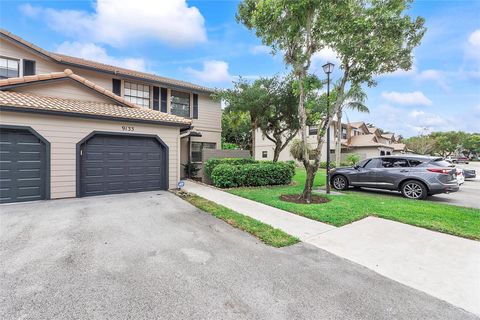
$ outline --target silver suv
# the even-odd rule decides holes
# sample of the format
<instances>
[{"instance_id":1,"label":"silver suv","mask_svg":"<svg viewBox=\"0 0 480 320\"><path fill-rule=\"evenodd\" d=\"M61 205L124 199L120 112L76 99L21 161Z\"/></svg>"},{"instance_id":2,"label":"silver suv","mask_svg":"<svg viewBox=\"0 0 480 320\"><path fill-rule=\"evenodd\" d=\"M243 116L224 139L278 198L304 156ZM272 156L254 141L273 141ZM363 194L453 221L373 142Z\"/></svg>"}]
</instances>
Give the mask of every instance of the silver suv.
<instances>
[{"instance_id":1,"label":"silver suv","mask_svg":"<svg viewBox=\"0 0 480 320\"><path fill-rule=\"evenodd\" d=\"M401 155L397 156L389 156L367 159L360 162L356 165L352 167L339 168L332 170L330 182L333 188L340 190L344 190L350 187L363 187L394 190L400 191L404 197L412 199L424 199L430 195L442 193L446 193L458 191L459 187L456 177L456 169L451 167L449 163L442 158L416 155Z\"/></svg>"}]
</instances>

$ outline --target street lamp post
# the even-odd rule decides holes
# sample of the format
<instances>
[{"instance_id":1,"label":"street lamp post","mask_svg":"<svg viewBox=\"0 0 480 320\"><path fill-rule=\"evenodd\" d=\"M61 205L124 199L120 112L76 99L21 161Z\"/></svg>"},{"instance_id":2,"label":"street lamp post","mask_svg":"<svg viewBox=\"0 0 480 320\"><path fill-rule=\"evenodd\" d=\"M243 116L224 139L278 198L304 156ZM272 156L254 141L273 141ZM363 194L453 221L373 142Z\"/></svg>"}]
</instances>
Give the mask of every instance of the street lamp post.
<instances>
[{"instance_id":1,"label":"street lamp post","mask_svg":"<svg viewBox=\"0 0 480 320\"><path fill-rule=\"evenodd\" d=\"M333 72L334 64L327 62L326 64L322 66L322 67L324 71L327 75L327 112L326 114L328 123L327 130L327 144L326 149L327 147L326 164L326 193L330 195L330 124L329 120L330 114L329 97L330 93L330 74Z\"/></svg>"}]
</instances>

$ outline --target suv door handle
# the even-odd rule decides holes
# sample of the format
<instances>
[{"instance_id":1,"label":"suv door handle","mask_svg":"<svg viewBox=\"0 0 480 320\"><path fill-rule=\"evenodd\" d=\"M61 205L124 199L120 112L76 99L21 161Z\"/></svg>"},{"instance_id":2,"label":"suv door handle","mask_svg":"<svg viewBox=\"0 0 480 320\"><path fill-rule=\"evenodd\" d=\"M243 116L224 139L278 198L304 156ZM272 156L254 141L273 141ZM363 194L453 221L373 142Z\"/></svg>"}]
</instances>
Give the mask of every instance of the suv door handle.
<instances>
[{"instance_id":1,"label":"suv door handle","mask_svg":"<svg viewBox=\"0 0 480 320\"><path fill-rule=\"evenodd\" d=\"M402 169L402 170L399 171L401 172L408 172L410 171L406 169Z\"/></svg>"}]
</instances>

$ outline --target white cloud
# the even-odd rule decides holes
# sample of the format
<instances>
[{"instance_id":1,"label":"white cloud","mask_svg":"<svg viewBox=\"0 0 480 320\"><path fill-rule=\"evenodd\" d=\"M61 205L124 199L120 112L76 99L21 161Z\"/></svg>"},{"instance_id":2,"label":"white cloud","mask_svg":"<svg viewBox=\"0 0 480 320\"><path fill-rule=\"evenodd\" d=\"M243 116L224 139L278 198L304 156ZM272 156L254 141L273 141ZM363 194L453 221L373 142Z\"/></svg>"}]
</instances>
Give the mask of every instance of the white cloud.
<instances>
[{"instance_id":1,"label":"white cloud","mask_svg":"<svg viewBox=\"0 0 480 320\"><path fill-rule=\"evenodd\" d=\"M269 54L272 50L269 46L261 45L256 45L250 49L250 52L255 55L260 54Z\"/></svg>"},{"instance_id":2,"label":"white cloud","mask_svg":"<svg viewBox=\"0 0 480 320\"><path fill-rule=\"evenodd\" d=\"M413 121L409 122L417 126L424 127L436 127L443 126L448 124L448 121L439 115L425 112L423 111L414 110L409 113L409 118Z\"/></svg>"},{"instance_id":3,"label":"white cloud","mask_svg":"<svg viewBox=\"0 0 480 320\"><path fill-rule=\"evenodd\" d=\"M61 44L56 48L56 52L68 55L79 57L85 59L92 60L111 65L119 66L130 69L141 71L145 71L145 62L142 58L137 58L121 57L121 58L109 56L107 53L106 49L93 43L70 42L66 41Z\"/></svg>"},{"instance_id":4,"label":"white cloud","mask_svg":"<svg viewBox=\"0 0 480 320\"><path fill-rule=\"evenodd\" d=\"M416 79L422 81L432 81L436 83L442 90L447 92L450 91L450 87L447 82L447 77L445 73L441 71L432 69L422 71L416 75Z\"/></svg>"},{"instance_id":5,"label":"white cloud","mask_svg":"<svg viewBox=\"0 0 480 320\"><path fill-rule=\"evenodd\" d=\"M333 49L329 48L325 48L313 54L311 61L311 69L315 74L315 72L319 72L323 73L322 66L328 62L335 64L335 68L339 68L340 61L337 57L337 54Z\"/></svg>"},{"instance_id":6,"label":"white cloud","mask_svg":"<svg viewBox=\"0 0 480 320\"><path fill-rule=\"evenodd\" d=\"M471 46L475 47L480 48L480 29L476 30L472 33L470 35L468 39L468 42Z\"/></svg>"},{"instance_id":7,"label":"white cloud","mask_svg":"<svg viewBox=\"0 0 480 320\"><path fill-rule=\"evenodd\" d=\"M402 105L431 105L432 101L425 96L421 91L407 92L397 92L391 91L393 92L382 92L382 97L386 100L390 102L395 103Z\"/></svg>"},{"instance_id":8,"label":"white cloud","mask_svg":"<svg viewBox=\"0 0 480 320\"><path fill-rule=\"evenodd\" d=\"M203 70L196 70L191 68L187 68L186 71L188 73L192 76L201 81L208 82L226 82L231 81L232 77L228 71L228 63L224 61L213 60L203 61Z\"/></svg>"},{"instance_id":9,"label":"white cloud","mask_svg":"<svg viewBox=\"0 0 480 320\"><path fill-rule=\"evenodd\" d=\"M419 133L423 131L431 132L436 131L463 130L472 130L470 126L465 128L465 124L437 114L426 112L422 110L415 110L409 111L404 108L394 106L387 104L382 104L370 107L371 112L368 114L355 114L357 118L367 122L370 122L383 129L389 131L408 137Z\"/></svg>"},{"instance_id":10,"label":"white cloud","mask_svg":"<svg viewBox=\"0 0 480 320\"><path fill-rule=\"evenodd\" d=\"M173 45L186 45L206 41L207 37L202 14L196 7L189 7L185 0L171 0L167 1L149 0L97 0L94 4L94 13L76 10L61 10L23 5L20 9L27 16L45 19L50 27L59 32L73 36L84 41L100 42L115 46L136 45L140 40L153 39Z\"/></svg>"}]
</instances>

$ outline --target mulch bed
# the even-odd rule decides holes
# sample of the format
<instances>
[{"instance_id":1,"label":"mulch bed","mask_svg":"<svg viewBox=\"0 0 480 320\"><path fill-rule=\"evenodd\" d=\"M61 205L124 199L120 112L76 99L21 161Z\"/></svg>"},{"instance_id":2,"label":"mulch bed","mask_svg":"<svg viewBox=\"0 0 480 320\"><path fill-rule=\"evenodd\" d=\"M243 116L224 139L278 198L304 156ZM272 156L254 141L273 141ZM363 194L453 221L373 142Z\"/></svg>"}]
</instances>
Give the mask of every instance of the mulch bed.
<instances>
[{"instance_id":1,"label":"mulch bed","mask_svg":"<svg viewBox=\"0 0 480 320\"><path fill-rule=\"evenodd\" d=\"M282 195L278 198L283 201L301 204L309 204L302 199L300 194L292 194L290 195ZM325 203L330 201L330 200L324 197L317 195L312 195L312 198L310 204L320 204Z\"/></svg>"}]
</instances>

